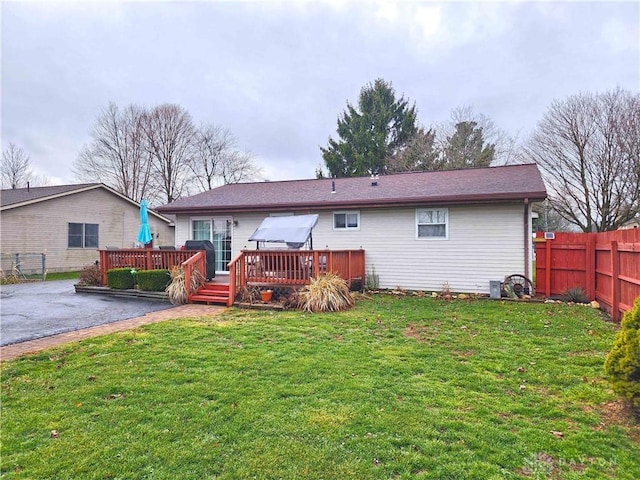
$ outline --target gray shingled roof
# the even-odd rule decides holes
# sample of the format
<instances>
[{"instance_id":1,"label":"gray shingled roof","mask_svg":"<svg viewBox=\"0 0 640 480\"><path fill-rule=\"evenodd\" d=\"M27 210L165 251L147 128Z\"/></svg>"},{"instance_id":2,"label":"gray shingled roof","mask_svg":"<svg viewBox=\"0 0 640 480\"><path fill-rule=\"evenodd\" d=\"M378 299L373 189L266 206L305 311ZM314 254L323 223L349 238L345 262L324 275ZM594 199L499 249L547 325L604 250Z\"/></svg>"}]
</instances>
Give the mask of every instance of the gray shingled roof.
<instances>
[{"instance_id":1,"label":"gray shingled roof","mask_svg":"<svg viewBox=\"0 0 640 480\"><path fill-rule=\"evenodd\" d=\"M3 207L16 204L33 202L55 196L69 193L100 185L101 184L91 183L89 184L82 184L36 187L24 188L0 190L0 206Z\"/></svg>"},{"instance_id":2,"label":"gray shingled roof","mask_svg":"<svg viewBox=\"0 0 640 480\"><path fill-rule=\"evenodd\" d=\"M488 203L522 201L526 198L533 202L546 199L546 189L536 164L527 164L487 168L426 172L414 172L380 176L375 186L370 177L301 180L270 182L229 184L190 197L179 199L170 204L157 208L162 213L191 213L201 211L228 213L254 211L291 211L305 209L323 209L430 204L455 204ZM334 184L336 192L331 192Z\"/></svg>"}]
</instances>

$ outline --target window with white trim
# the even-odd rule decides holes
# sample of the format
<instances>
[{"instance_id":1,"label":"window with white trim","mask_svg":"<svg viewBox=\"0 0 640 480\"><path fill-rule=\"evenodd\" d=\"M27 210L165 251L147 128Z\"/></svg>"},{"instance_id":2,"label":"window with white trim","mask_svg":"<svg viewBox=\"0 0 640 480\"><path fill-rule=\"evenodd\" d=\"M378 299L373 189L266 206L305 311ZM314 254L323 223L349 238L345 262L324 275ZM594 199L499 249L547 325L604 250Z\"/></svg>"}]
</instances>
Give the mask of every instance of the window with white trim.
<instances>
[{"instance_id":1,"label":"window with white trim","mask_svg":"<svg viewBox=\"0 0 640 480\"><path fill-rule=\"evenodd\" d=\"M333 230L359 230L360 226L360 211L341 211L339 212L333 212Z\"/></svg>"},{"instance_id":2,"label":"window with white trim","mask_svg":"<svg viewBox=\"0 0 640 480\"><path fill-rule=\"evenodd\" d=\"M72 223L68 223L68 248L98 248L99 240L99 224Z\"/></svg>"},{"instance_id":3,"label":"window with white trim","mask_svg":"<svg viewBox=\"0 0 640 480\"><path fill-rule=\"evenodd\" d=\"M424 209L416 209L416 235L418 239L448 239L448 208Z\"/></svg>"}]
</instances>

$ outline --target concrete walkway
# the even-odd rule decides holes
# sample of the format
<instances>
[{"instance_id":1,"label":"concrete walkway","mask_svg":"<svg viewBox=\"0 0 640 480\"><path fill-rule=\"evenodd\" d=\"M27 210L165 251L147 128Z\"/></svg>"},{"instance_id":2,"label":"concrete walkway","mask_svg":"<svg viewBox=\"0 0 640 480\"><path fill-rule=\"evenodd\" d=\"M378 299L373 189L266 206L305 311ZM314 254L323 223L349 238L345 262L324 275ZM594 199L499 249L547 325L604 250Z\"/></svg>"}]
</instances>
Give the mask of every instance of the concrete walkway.
<instances>
[{"instance_id":1,"label":"concrete walkway","mask_svg":"<svg viewBox=\"0 0 640 480\"><path fill-rule=\"evenodd\" d=\"M224 311L226 307L195 304L188 304L167 309L148 313L143 316L64 333L0 347L0 361L11 360L25 354L38 352L52 347L85 339L132 329L145 325L180 318L195 318L217 315Z\"/></svg>"}]
</instances>

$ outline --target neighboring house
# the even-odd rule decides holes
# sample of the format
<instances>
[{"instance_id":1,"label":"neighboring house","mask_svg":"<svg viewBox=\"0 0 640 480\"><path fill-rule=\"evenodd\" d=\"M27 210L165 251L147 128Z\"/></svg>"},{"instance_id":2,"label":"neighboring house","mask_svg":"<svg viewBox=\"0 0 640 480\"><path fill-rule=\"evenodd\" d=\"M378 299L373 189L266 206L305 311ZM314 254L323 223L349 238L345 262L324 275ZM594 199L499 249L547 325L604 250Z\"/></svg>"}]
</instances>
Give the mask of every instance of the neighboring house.
<instances>
[{"instance_id":1,"label":"neighboring house","mask_svg":"<svg viewBox=\"0 0 640 480\"><path fill-rule=\"evenodd\" d=\"M532 267L531 203L546 199L545 187L536 164L489 168L396 174L370 178L364 177L230 184L159 207L158 212L176 215L176 245L180 246L190 239L209 239L217 248L217 271L224 271L228 261L244 249L256 249L256 244L247 240L266 216L318 213L320 218L313 232L313 248L365 249L367 271L378 273L380 287L429 290L441 290L446 281L452 291L488 293L490 280L501 280L512 273L531 277Z\"/></svg>"},{"instance_id":2,"label":"neighboring house","mask_svg":"<svg viewBox=\"0 0 640 480\"><path fill-rule=\"evenodd\" d=\"M140 223L140 208L138 203L103 184L96 183L0 190L0 250L3 255L3 269L12 268L4 264L10 256L20 253L46 253L46 267L49 272L78 270L99 259L98 249L107 247L130 248L135 246ZM154 237L154 245L174 245L174 231L171 219L149 210L149 224Z\"/></svg>"},{"instance_id":3,"label":"neighboring house","mask_svg":"<svg viewBox=\"0 0 640 480\"><path fill-rule=\"evenodd\" d=\"M639 228L640 226L640 218L636 217L624 223L620 228L621 230L626 229L630 229Z\"/></svg>"}]
</instances>

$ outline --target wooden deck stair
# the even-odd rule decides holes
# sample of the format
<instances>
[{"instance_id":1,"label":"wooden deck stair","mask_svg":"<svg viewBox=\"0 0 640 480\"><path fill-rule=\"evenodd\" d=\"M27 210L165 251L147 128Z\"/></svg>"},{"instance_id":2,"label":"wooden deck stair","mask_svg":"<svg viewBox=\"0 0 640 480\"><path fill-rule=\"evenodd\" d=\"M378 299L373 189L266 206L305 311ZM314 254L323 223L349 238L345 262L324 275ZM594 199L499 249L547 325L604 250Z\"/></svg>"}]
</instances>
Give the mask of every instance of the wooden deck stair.
<instances>
[{"instance_id":1,"label":"wooden deck stair","mask_svg":"<svg viewBox=\"0 0 640 480\"><path fill-rule=\"evenodd\" d=\"M201 303L225 305L225 306L229 304L229 284L225 283L207 282L193 295L189 298L191 303Z\"/></svg>"}]
</instances>

